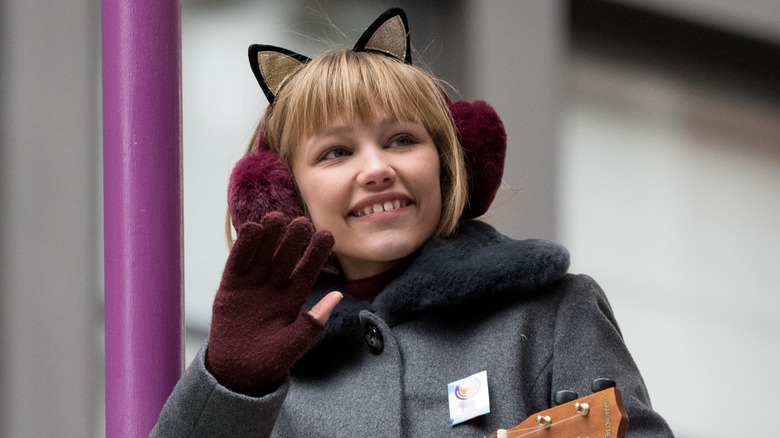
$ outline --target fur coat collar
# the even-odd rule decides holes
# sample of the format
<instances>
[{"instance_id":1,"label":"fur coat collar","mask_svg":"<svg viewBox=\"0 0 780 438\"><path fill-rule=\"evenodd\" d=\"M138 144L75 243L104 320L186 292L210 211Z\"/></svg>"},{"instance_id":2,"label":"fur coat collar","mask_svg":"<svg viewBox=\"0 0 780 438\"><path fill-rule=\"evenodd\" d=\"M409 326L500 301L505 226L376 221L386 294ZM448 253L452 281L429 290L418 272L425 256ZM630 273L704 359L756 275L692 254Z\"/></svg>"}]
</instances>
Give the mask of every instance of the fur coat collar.
<instances>
[{"instance_id":1,"label":"fur coat collar","mask_svg":"<svg viewBox=\"0 0 780 438\"><path fill-rule=\"evenodd\" d=\"M534 239L518 241L505 236L483 222L472 220L462 224L455 236L448 238L433 238L426 244L404 272L386 287L376 298L373 303L358 301L347 294L333 311L320 344L353 332L359 328L358 316L361 311L368 310L383 318L391 327L426 310L497 298L512 294L528 294L560 278L566 273L569 265L569 252L559 244L544 240ZM340 288L341 280L336 276L323 274L316 283L306 305L310 308L329 292Z\"/></svg>"}]
</instances>

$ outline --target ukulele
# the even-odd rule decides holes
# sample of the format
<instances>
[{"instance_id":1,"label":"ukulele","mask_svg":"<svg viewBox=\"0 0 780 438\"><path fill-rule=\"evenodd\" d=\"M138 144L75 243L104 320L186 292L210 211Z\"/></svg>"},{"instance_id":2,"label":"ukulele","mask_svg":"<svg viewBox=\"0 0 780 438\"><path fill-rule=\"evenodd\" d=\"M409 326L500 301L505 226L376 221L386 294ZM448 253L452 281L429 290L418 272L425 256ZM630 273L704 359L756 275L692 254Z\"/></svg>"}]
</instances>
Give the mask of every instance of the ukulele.
<instances>
[{"instance_id":1,"label":"ukulele","mask_svg":"<svg viewBox=\"0 0 780 438\"><path fill-rule=\"evenodd\" d=\"M589 395L557 406L533 415L517 426L507 430L501 429L483 438L517 438L521 437L536 438L624 438L628 425L628 418L624 408L620 391L614 386Z\"/></svg>"}]
</instances>

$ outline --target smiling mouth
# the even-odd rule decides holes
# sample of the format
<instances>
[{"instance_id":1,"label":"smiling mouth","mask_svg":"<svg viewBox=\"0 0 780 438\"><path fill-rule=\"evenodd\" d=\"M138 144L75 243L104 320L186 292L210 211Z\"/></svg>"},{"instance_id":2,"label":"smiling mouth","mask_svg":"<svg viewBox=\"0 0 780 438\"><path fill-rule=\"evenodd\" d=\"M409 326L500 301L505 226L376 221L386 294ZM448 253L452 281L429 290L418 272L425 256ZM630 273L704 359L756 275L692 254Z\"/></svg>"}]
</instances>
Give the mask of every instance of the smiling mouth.
<instances>
[{"instance_id":1,"label":"smiling mouth","mask_svg":"<svg viewBox=\"0 0 780 438\"><path fill-rule=\"evenodd\" d=\"M382 203L376 203L362 208L352 212L351 215L357 217L362 217L367 215L389 211L407 206L410 202L406 200L394 200L392 201L386 201Z\"/></svg>"}]
</instances>

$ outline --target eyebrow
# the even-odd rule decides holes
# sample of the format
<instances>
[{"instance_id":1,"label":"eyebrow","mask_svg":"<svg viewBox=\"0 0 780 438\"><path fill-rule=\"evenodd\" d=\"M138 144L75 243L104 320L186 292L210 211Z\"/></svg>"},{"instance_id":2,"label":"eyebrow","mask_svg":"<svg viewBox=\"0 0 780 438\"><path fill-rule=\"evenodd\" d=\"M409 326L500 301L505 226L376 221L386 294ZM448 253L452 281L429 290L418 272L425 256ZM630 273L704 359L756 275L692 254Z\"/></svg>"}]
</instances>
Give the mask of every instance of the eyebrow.
<instances>
[{"instance_id":1,"label":"eyebrow","mask_svg":"<svg viewBox=\"0 0 780 438\"><path fill-rule=\"evenodd\" d=\"M342 135L354 129L353 127L355 122L348 124L330 127L323 130L314 136L319 137L335 136ZM381 129L390 125L401 124L405 122L393 119L385 119L377 124Z\"/></svg>"}]
</instances>

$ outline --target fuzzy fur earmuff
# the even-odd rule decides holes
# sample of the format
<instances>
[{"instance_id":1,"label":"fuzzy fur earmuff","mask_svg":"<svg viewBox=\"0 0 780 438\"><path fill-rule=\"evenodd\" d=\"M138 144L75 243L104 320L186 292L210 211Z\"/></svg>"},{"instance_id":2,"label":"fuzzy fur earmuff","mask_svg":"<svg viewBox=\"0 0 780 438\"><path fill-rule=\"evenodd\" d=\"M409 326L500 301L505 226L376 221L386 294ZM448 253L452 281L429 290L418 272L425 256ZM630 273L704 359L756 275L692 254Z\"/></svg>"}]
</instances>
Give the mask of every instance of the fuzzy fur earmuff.
<instances>
[{"instance_id":1,"label":"fuzzy fur earmuff","mask_svg":"<svg viewBox=\"0 0 780 438\"><path fill-rule=\"evenodd\" d=\"M502 122L495 110L484 101L456 101L449 104L464 154L469 185L468 203L460 219L466 220L478 217L485 213L494 199L502 180L506 150L506 133ZM247 222L259 222L262 217L273 211L280 211L291 219L304 214L303 205L291 172L279 155L267 149L262 142L260 133L257 151L241 159L234 168L229 181L228 204L233 226L237 230Z\"/></svg>"},{"instance_id":2,"label":"fuzzy fur earmuff","mask_svg":"<svg viewBox=\"0 0 780 438\"><path fill-rule=\"evenodd\" d=\"M455 123L465 158L469 190L468 202L460 220L466 220L478 217L486 213L495 197L502 180L505 160L507 139L504 125L493 107L483 101L458 101L449 103L449 108Z\"/></svg>"},{"instance_id":3,"label":"fuzzy fur earmuff","mask_svg":"<svg viewBox=\"0 0 780 438\"><path fill-rule=\"evenodd\" d=\"M270 212L279 211L286 215L288 220L304 215L303 204L289 168L278 154L269 150L259 140L257 151L241 159L235 166L229 179L228 198L228 205L232 223L235 229L239 230L243 225L249 222L259 223L261 218ZM262 140L262 133L257 134Z\"/></svg>"}]
</instances>

